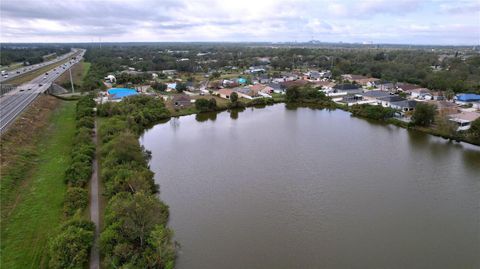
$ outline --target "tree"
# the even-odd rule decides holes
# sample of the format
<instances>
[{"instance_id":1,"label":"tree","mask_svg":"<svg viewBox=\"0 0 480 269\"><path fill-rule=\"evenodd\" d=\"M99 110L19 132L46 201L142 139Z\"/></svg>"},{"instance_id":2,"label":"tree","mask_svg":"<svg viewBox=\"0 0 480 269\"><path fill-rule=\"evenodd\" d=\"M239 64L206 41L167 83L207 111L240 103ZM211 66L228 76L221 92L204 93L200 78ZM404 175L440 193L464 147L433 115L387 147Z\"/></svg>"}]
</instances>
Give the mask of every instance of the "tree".
<instances>
[{"instance_id":1,"label":"tree","mask_svg":"<svg viewBox=\"0 0 480 269\"><path fill-rule=\"evenodd\" d=\"M424 103L418 103L416 107L414 112L412 116L412 122L414 125L423 126L427 126L431 125L434 121L434 119L436 112L436 107L433 105L428 104Z\"/></svg>"},{"instance_id":2,"label":"tree","mask_svg":"<svg viewBox=\"0 0 480 269\"><path fill-rule=\"evenodd\" d=\"M53 239L50 244L50 268L83 268L88 261L90 249L93 243L93 236L94 238L93 230L89 230L73 225L68 225L64 230Z\"/></svg>"},{"instance_id":3,"label":"tree","mask_svg":"<svg viewBox=\"0 0 480 269\"><path fill-rule=\"evenodd\" d=\"M220 78L221 74L218 72L213 72L210 77L212 80L215 79L216 79Z\"/></svg>"},{"instance_id":4,"label":"tree","mask_svg":"<svg viewBox=\"0 0 480 269\"><path fill-rule=\"evenodd\" d=\"M163 83L159 82L156 82L151 85L151 87L156 91L165 91L167 89L167 85Z\"/></svg>"},{"instance_id":5,"label":"tree","mask_svg":"<svg viewBox=\"0 0 480 269\"><path fill-rule=\"evenodd\" d=\"M456 93L452 90L450 89L446 91L445 92L445 98L448 100L454 99L453 98L455 94Z\"/></svg>"},{"instance_id":6,"label":"tree","mask_svg":"<svg viewBox=\"0 0 480 269\"><path fill-rule=\"evenodd\" d=\"M230 100L233 104L234 103L238 101L238 94L235 92L233 92L230 96Z\"/></svg>"},{"instance_id":7,"label":"tree","mask_svg":"<svg viewBox=\"0 0 480 269\"><path fill-rule=\"evenodd\" d=\"M478 139L480 139L480 118L478 118L472 122L471 125L470 130L469 128L469 133L474 136Z\"/></svg>"},{"instance_id":8,"label":"tree","mask_svg":"<svg viewBox=\"0 0 480 269\"><path fill-rule=\"evenodd\" d=\"M286 93L286 101L289 102L293 102L297 101L300 96L300 92L298 87L289 87L291 88L287 88Z\"/></svg>"},{"instance_id":9,"label":"tree","mask_svg":"<svg viewBox=\"0 0 480 269\"><path fill-rule=\"evenodd\" d=\"M209 108L211 111L215 111L217 107L216 99L215 98L211 98L209 101Z\"/></svg>"},{"instance_id":10,"label":"tree","mask_svg":"<svg viewBox=\"0 0 480 269\"><path fill-rule=\"evenodd\" d=\"M177 83L176 87L176 91L179 93L183 92L183 91L187 90L187 85L184 83Z\"/></svg>"}]
</instances>

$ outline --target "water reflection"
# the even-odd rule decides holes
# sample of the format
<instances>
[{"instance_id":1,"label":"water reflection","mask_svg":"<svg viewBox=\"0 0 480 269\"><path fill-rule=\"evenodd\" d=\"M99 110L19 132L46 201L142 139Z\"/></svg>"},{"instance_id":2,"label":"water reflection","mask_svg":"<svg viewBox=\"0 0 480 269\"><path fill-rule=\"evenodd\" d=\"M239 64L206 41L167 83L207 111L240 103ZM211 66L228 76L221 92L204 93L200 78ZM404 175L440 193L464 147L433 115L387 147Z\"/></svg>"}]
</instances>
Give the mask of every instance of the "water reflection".
<instances>
[{"instance_id":1,"label":"water reflection","mask_svg":"<svg viewBox=\"0 0 480 269\"><path fill-rule=\"evenodd\" d=\"M214 121L218 118L217 117L218 112L204 112L196 114L195 119L199 122L204 122L209 120Z\"/></svg>"},{"instance_id":2,"label":"water reflection","mask_svg":"<svg viewBox=\"0 0 480 269\"><path fill-rule=\"evenodd\" d=\"M203 113L182 118L182 127L172 131L169 125L148 130L141 143L154 154L150 164L162 189L161 197L171 208L170 226L175 230L175 239L182 244L182 252L177 262L177 268L233 268L390 268L399 263L398 268L478 268L478 239L471 234L478 234L478 206L480 147L449 141L423 133L351 118L348 113L340 110L331 112L299 108L289 112L284 105L276 105L267 109L245 109L240 120L238 110L227 111L217 117L217 113ZM216 122L203 124L208 119ZM452 253L452 246L459 251ZM191 135L198 130L199 135Z\"/></svg>"},{"instance_id":3,"label":"water reflection","mask_svg":"<svg viewBox=\"0 0 480 269\"><path fill-rule=\"evenodd\" d=\"M234 108L236 109L231 109L230 112L230 118L234 120L238 119L239 113L245 111L245 108Z\"/></svg>"}]
</instances>

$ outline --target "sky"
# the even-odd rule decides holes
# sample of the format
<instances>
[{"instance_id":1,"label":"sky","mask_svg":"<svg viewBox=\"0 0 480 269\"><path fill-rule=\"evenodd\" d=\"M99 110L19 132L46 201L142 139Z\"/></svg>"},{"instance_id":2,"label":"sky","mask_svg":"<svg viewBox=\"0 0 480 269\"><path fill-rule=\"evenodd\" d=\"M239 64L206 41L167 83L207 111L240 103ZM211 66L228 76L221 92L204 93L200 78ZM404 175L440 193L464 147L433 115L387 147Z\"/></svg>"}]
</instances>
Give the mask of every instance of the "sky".
<instances>
[{"instance_id":1,"label":"sky","mask_svg":"<svg viewBox=\"0 0 480 269\"><path fill-rule=\"evenodd\" d=\"M157 42L223 41L234 42L302 42L312 40L327 42L458 45L480 45L480 0L268 0L103 0L0 0L0 42Z\"/></svg>"}]
</instances>

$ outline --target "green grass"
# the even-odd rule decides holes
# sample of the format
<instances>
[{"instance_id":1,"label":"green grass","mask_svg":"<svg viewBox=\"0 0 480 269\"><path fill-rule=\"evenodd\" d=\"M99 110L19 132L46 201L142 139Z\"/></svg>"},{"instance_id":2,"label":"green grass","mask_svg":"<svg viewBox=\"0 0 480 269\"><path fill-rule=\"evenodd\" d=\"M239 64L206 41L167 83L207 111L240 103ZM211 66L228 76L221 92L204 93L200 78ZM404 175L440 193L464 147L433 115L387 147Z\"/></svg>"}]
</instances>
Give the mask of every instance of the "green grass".
<instances>
[{"instance_id":1,"label":"green grass","mask_svg":"<svg viewBox=\"0 0 480 269\"><path fill-rule=\"evenodd\" d=\"M75 108L76 102L63 102L51 118L51 124L48 129L41 137L36 147L36 158L31 162L32 170L17 191L17 198L16 207L9 216L2 220L1 235L1 268L45 268L48 262L47 253L48 247L47 243L50 237L55 234L62 220L62 205L66 187L64 183L64 173L69 161L71 146L75 130Z\"/></svg>"},{"instance_id":2,"label":"green grass","mask_svg":"<svg viewBox=\"0 0 480 269\"><path fill-rule=\"evenodd\" d=\"M84 62L83 60L82 64L83 70L82 80L86 78L85 77L87 76L89 69L90 71L91 63L89 62Z\"/></svg>"}]
</instances>

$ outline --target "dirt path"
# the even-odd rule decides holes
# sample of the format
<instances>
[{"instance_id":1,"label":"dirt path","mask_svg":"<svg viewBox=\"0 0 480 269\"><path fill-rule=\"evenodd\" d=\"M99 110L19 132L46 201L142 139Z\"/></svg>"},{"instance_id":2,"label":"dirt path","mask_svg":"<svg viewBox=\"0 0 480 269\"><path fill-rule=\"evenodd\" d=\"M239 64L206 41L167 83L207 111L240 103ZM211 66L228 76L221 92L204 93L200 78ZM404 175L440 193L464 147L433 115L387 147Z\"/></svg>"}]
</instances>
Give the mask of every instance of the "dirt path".
<instances>
[{"instance_id":1,"label":"dirt path","mask_svg":"<svg viewBox=\"0 0 480 269\"><path fill-rule=\"evenodd\" d=\"M95 235L94 244L91 251L90 256L90 264L89 269L100 269L99 242L99 232L100 228L99 215L99 194L98 171L98 162L96 156L93 161L93 171L91 179L90 202L90 212L91 220L95 225ZM95 121L94 136L95 145L97 145L97 125Z\"/></svg>"}]
</instances>

